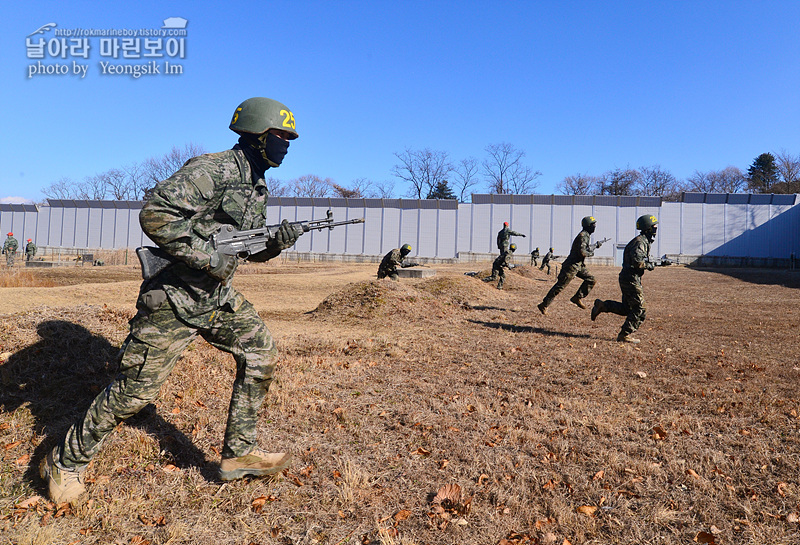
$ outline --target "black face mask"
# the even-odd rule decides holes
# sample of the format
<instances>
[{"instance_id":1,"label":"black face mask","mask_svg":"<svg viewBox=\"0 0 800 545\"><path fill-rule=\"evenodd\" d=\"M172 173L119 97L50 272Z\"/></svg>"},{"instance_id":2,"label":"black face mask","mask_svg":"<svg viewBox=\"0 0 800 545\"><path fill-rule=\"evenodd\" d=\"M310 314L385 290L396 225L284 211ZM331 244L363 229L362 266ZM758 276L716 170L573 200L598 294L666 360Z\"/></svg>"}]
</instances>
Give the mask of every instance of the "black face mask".
<instances>
[{"instance_id":1,"label":"black face mask","mask_svg":"<svg viewBox=\"0 0 800 545\"><path fill-rule=\"evenodd\" d=\"M281 138L274 134L268 133L258 138L261 143L262 143L263 147L261 151L262 156L267 160L270 166L277 167L281 164L288 150L289 142Z\"/></svg>"},{"instance_id":2,"label":"black face mask","mask_svg":"<svg viewBox=\"0 0 800 545\"><path fill-rule=\"evenodd\" d=\"M647 236L648 241L652 243L656 237L657 228L654 225L650 231L646 233L646 238Z\"/></svg>"}]
</instances>

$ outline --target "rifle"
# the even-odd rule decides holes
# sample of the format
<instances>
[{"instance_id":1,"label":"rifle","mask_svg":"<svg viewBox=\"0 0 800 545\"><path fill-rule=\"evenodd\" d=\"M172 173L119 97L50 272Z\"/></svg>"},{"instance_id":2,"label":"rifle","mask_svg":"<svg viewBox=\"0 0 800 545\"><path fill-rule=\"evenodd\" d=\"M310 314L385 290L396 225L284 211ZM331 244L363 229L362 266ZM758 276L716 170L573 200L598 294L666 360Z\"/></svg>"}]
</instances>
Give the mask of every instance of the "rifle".
<instances>
[{"instance_id":1,"label":"rifle","mask_svg":"<svg viewBox=\"0 0 800 545\"><path fill-rule=\"evenodd\" d=\"M608 238L604 238L603 240L595 242L594 244L594 248L597 249L599 249L604 243L609 241L610 240L612 239Z\"/></svg>"},{"instance_id":2,"label":"rifle","mask_svg":"<svg viewBox=\"0 0 800 545\"><path fill-rule=\"evenodd\" d=\"M245 259L251 255L266 249L269 243L276 235L282 224L276 224L260 228L240 231L229 225L222 225L218 232L211 237L212 247L221 254L235 256ZM142 275L144 280L149 280L178 260L160 248L147 246L137 248L136 252L142 267ZM325 219L294 222L288 223L299 235L313 230L332 229L337 226L366 222L364 218L334 222L332 210L328 210Z\"/></svg>"},{"instance_id":3,"label":"rifle","mask_svg":"<svg viewBox=\"0 0 800 545\"><path fill-rule=\"evenodd\" d=\"M664 256L657 261L653 261L649 255L645 263L648 264L653 265L653 267L661 267L668 266L672 264L672 262Z\"/></svg>"}]
</instances>

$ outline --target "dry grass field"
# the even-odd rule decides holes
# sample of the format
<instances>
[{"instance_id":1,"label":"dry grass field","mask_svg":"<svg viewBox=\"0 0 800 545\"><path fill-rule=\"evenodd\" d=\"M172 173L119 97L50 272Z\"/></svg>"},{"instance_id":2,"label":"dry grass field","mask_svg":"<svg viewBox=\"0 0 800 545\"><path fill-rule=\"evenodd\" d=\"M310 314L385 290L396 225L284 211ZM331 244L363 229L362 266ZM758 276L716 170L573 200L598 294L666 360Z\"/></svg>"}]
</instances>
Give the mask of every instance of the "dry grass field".
<instances>
[{"instance_id":1,"label":"dry grass field","mask_svg":"<svg viewBox=\"0 0 800 545\"><path fill-rule=\"evenodd\" d=\"M596 322L568 301L578 284L573 283L542 316L535 307L556 278L524 266L509 272L505 291L462 273L473 270L485 275L491 264L436 265L434 278L395 282L374 279L376 264L275 263L243 266L234 281L262 315L280 346L278 372L259 421L262 447L294 452L293 466L278 477L221 483L216 475L234 368L232 358L199 341L187 350L155 403L118 428L88 469L88 493L72 505L48 503L37 466L54 441L114 374L114 359L134 309L140 274L134 267L117 266L0 272L0 493L0 543L37 545L98 544L300 545L547 544L800 544L800 272L662 267L644 276L648 313L637 347L614 342L623 318L603 313ZM599 282L589 299L619 299L616 267L591 267Z\"/></svg>"}]
</instances>

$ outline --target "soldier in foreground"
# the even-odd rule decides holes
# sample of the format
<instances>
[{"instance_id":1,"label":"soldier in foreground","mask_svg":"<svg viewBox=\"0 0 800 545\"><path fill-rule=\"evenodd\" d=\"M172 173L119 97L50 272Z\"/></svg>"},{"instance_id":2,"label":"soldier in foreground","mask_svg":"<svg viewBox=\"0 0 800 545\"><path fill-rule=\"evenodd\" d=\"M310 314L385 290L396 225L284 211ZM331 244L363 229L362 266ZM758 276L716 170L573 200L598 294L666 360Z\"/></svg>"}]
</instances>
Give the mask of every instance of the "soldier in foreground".
<instances>
[{"instance_id":1,"label":"soldier in foreground","mask_svg":"<svg viewBox=\"0 0 800 545\"><path fill-rule=\"evenodd\" d=\"M517 232L510 229L508 222L504 222L504 227L498 232L497 239L497 246L501 254L501 255L507 252L509 247L510 239L511 236L515 236L526 237L526 235Z\"/></svg>"},{"instance_id":2,"label":"soldier in foreground","mask_svg":"<svg viewBox=\"0 0 800 545\"><path fill-rule=\"evenodd\" d=\"M31 261L36 254L37 250L36 246L31 239L27 239L27 243L25 249L26 261Z\"/></svg>"},{"instance_id":3,"label":"soldier in foreground","mask_svg":"<svg viewBox=\"0 0 800 545\"><path fill-rule=\"evenodd\" d=\"M235 111L229 127L241 137L233 149L192 158L171 177L157 184L138 217L144 233L172 258L173 263L142 283L136 305L138 312L130 322L130 332L119 354L119 375L96 399L43 461L39 472L47 480L50 498L56 503L71 501L84 492L84 472L91 459L99 452L104 438L121 422L132 416L154 399L184 350L198 335L217 348L232 354L237 366L218 474L223 481L278 473L289 465L292 456L284 452L270 453L258 448L256 425L258 414L274 375L276 350L272 336L254 308L230 283L238 264L237 257L218 253L209 240L225 225L244 230L265 226L268 192L264 177L265 170L279 166L288 150L290 140L297 138L294 116L287 106L268 98L258 97L245 100ZM252 261L263 262L273 258L294 244L299 235L285 220L265 249L248 257Z\"/></svg>"},{"instance_id":4,"label":"soldier in foreground","mask_svg":"<svg viewBox=\"0 0 800 545\"><path fill-rule=\"evenodd\" d=\"M622 302L596 299L591 312L591 320L595 321L599 314L606 312L626 316L626 319L616 341L637 344L640 340L631 336L641 325L644 321L646 316L646 310L641 278L646 270L653 270L656 265L649 260L650 247L656 235L658 222L654 215L643 215L636 221L636 228L641 232L627 244L624 251L622 268L619 277L619 283L622 295Z\"/></svg>"},{"instance_id":5,"label":"soldier in foreground","mask_svg":"<svg viewBox=\"0 0 800 545\"><path fill-rule=\"evenodd\" d=\"M535 267L539 265L537 261L540 256L540 252L538 247L531 252L531 261L530 265Z\"/></svg>"},{"instance_id":6,"label":"soldier in foreground","mask_svg":"<svg viewBox=\"0 0 800 545\"><path fill-rule=\"evenodd\" d=\"M513 258L513 254L516 249L516 244L511 243L507 252L503 253L494 260L491 275L483 280L486 282L491 282L500 277L497 285L497 289L502 289L506 278L505 271L506 268L510 269L514 267L514 266L511 262Z\"/></svg>"},{"instance_id":7,"label":"soldier in foreground","mask_svg":"<svg viewBox=\"0 0 800 545\"><path fill-rule=\"evenodd\" d=\"M585 264L585 258L594 255L594 249L599 248L602 242L590 243L590 237L596 228L596 219L590 215L581 220L582 229L573 241L570 254L562 264L562 269L558 276L557 282L549 291L543 300L537 307L543 315L547 315L547 308L553 300L571 281L576 276L584 281L570 300L574 304L583 309L588 308L582 301L589 293L596 283L594 276L590 274Z\"/></svg>"},{"instance_id":8,"label":"soldier in foreground","mask_svg":"<svg viewBox=\"0 0 800 545\"><path fill-rule=\"evenodd\" d=\"M13 232L9 232L5 241L2 249L2 253L6 255L6 263L7 267L13 267L14 264L15 254L18 248L18 241L13 237Z\"/></svg>"},{"instance_id":9,"label":"soldier in foreground","mask_svg":"<svg viewBox=\"0 0 800 545\"><path fill-rule=\"evenodd\" d=\"M541 266L539 267L541 271L547 266L547 275L550 275L551 269L550 261L554 258L553 249L551 246L548 251L543 258Z\"/></svg>"},{"instance_id":10,"label":"soldier in foreground","mask_svg":"<svg viewBox=\"0 0 800 545\"><path fill-rule=\"evenodd\" d=\"M408 244L403 244L400 248L391 250L383 258L379 266L377 273L378 280L388 277L395 281L399 281L399 276L397 272L398 267L403 268L419 266L419 264L414 262L408 263L404 263L404 259L411 252L411 246Z\"/></svg>"}]
</instances>

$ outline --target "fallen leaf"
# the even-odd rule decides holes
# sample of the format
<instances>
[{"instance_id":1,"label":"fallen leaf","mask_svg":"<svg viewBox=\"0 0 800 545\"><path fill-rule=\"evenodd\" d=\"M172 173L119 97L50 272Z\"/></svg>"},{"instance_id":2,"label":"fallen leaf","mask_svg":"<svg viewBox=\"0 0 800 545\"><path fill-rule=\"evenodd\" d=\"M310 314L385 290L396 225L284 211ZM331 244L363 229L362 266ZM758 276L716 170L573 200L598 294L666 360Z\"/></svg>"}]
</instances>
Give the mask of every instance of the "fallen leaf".
<instances>
[{"instance_id":1,"label":"fallen leaf","mask_svg":"<svg viewBox=\"0 0 800 545\"><path fill-rule=\"evenodd\" d=\"M687 469L686 472L689 475L694 478L698 480L702 479L701 478L693 469Z\"/></svg>"},{"instance_id":2,"label":"fallen leaf","mask_svg":"<svg viewBox=\"0 0 800 545\"><path fill-rule=\"evenodd\" d=\"M647 378L647 374L645 372L641 371L637 371L636 374L639 378L643 379Z\"/></svg>"},{"instance_id":3,"label":"fallen leaf","mask_svg":"<svg viewBox=\"0 0 800 545\"><path fill-rule=\"evenodd\" d=\"M652 433L651 437L656 440L664 440L666 439L668 435L666 431L659 425L660 426L656 426L652 429Z\"/></svg>"},{"instance_id":4,"label":"fallen leaf","mask_svg":"<svg viewBox=\"0 0 800 545\"><path fill-rule=\"evenodd\" d=\"M446 459L444 459L439 461L439 469L441 470L445 468L446 468L449 463L450 462Z\"/></svg>"},{"instance_id":5,"label":"fallen leaf","mask_svg":"<svg viewBox=\"0 0 800 545\"><path fill-rule=\"evenodd\" d=\"M601 480L604 476L604 472L603 470L599 470L593 477L592 480L594 481Z\"/></svg>"},{"instance_id":6,"label":"fallen leaf","mask_svg":"<svg viewBox=\"0 0 800 545\"><path fill-rule=\"evenodd\" d=\"M694 538L694 542L714 545L716 543L714 534L709 533L704 531L700 531Z\"/></svg>"},{"instance_id":7,"label":"fallen leaf","mask_svg":"<svg viewBox=\"0 0 800 545\"><path fill-rule=\"evenodd\" d=\"M410 517L411 513L411 511L407 510L401 510L396 513L393 517L394 521L400 522L406 520Z\"/></svg>"},{"instance_id":8,"label":"fallen leaf","mask_svg":"<svg viewBox=\"0 0 800 545\"><path fill-rule=\"evenodd\" d=\"M432 453L430 451L421 447L417 449L417 454L419 454L423 456L428 456Z\"/></svg>"},{"instance_id":9,"label":"fallen leaf","mask_svg":"<svg viewBox=\"0 0 800 545\"><path fill-rule=\"evenodd\" d=\"M594 516L594 515L598 508L596 506L584 505L576 508L576 511L581 514L588 516Z\"/></svg>"},{"instance_id":10,"label":"fallen leaf","mask_svg":"<svg viewBox=\"0 0 800 545\"><path fill-rule=\"evenodd\" d=\"M25 509L31 508L36 505L43 500L42 496L35 495L15 505L16 508Z\"/></svg>"},{"instance_id":11,"label":"fallen leaf","mask_svg":"<svg viewBox=\"0 0 800 545\"><path fill-rule=\"evenodd\" d=\"M15 463L17 465L24 465L28 463L30 459L30 455L29 454L25 454L16 460Z\"/></svg>"},{"instance_id":12,"label":"fallen leaf","mask_svg":"<svg viewBox=\"0 0 800 545\"><path fill-rule=\"evenodd\" d=\"M22 442L21 440L19 441L17 441L4 445L4 450L10 450L23 443Z\"/></svg>"},{"instance_id":13,"label":"fallen leaf","mask_svg":"<svg viewBox=\"0 0 800 545\"><path fill-rule=\"evenodd\" d=\"M785 497L785 488L787 487L787 483L785 482L779 482L777 486L777 491L780 496Z\"/></svg>"},{"instance_id":14,"label":"fallen leaf","mask_svg":"<svg viewBox=\"0 0 800 545\"><path fill-rule=\"evenodd\" d=\"M457 484L448 484L439 489L436 495L432 501L433 504L440 504L445 501L449 501L453 503L460 503L461 497L461 487Z\"/></svg>"},{"instance_id":15,"label":"fallen leaf","mask_svg":"<svg viewBox=\"0 0 800 545\"><path fill-rule=\"evenodd\" d=\"M786 517L786 521L790 523L796 523L800 522L800 515L796 512L795 512L788 514Z\"/></svg>"}]
</instances>

